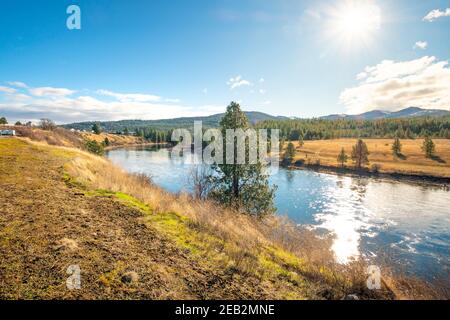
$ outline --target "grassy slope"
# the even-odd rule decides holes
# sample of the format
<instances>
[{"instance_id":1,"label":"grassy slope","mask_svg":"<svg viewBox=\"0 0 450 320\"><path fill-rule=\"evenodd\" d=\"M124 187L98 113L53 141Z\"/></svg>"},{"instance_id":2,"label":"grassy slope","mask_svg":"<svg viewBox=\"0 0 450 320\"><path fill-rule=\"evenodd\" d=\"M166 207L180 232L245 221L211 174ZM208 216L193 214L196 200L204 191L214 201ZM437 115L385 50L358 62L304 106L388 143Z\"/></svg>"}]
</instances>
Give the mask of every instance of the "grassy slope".
<instances>
[{"instance_id":1,"label":"grassy slope","mask_svg":"<svg viewBox=\"0 0 450 320\"><path fill-rule=\"evenodd\" d=\"M224 247L233 245L202 229L186 217L176 212L155 212L153 208L124 193L92 189L78 182L63 169L72 161L103 161L78 151L28 143L17 139L0 139L0 173L2 178L0 188L1 211L0 220L0 298L151 298L317 298L319 282L312 284L295 271L301 270L301 260L275 247L269 247L254 258L259 267L248 273L239 272ZM70 264L80 264L82 271L82 290L70 291L65 288L66 270ZM136 273L139 279L134 283L125 283L120 279L128 272Z\"/></svg>"},{"instance_id":2,"label":"grassy slope","mask_svg":"<svg viewBox=\"0 0 450 320\"><path fill-rule=\"evenodd\" d=\"M392 278L384 278L382 291L370 291L365 288L365 266L337 267L325 256L329 248L322 248L324 241L296 231L276 218L263 222L222 210L208 203L198 203L187 197L168 194L139 177L126 174L103 159L75 149L56 147L14 138L0 139L0 258L0 298L16 299L21 298L57 298L118 299L127 298L164 299L170 298L209 299L338 299L350 293L356 293L363 298L391 298L404 296ZM79 264L82 271L82 290L68 290L65 285L67 266ZM408 282L409 297L423 297L420 293L416 294Z\"/></svg>"},{"instance_id":3,"label":"grassy slope","mask_svg":"<svg viewBox=\"0 0 450 320\"><path fill-rule=\"evenodd\" d=\"M146 143L144 139L134 136L128 136L106 133L95 134L91 133L83 132L79 134L86 140L93 140L99 142L97 143L102 143L107 137L110 142L110 147L117 147L131 145L138 145Z\"/></svg>"},{"instance_id":4,"label":"grassy slope","mask_svg":"<svg viewBox=\"0 0 450 320\"><path fill-rule=\"evenodd\" d=\"M446 139L435 139L437 158L433 159L427 159L424 155L421 149L423 139L409 140L401 140L403 158L393 158L391 147L394 140L390 139L364 139L368 147L370 153L369 157L370 165L375 164L380 165L380 172L393 173L399 173L415 175L424 175L450 178L450 140ZM296 142L293 142L297 149L297 154L295 160L301 160L310 161L314 163L319 159L321 165L338 167L337 156L343 147L350 158L352 147L356 143L356 139L338 139L331 140L304 141L304 146L300 148ZM351 167L351 158L346 164Z\"/></svg>"}]
</instances>

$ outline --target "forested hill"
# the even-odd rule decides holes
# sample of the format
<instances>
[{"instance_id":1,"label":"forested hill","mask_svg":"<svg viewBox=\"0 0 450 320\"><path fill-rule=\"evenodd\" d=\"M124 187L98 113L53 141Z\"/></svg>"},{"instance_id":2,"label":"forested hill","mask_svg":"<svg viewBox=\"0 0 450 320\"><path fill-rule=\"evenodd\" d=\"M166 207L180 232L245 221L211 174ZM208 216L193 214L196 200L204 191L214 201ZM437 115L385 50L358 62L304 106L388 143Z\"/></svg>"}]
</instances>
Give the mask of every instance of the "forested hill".
<instances>
[{"instance_id":1,"label":"forested hill","mask_svg":"<svg viewBox=\"0 0 450 320\"><path fill-rule=\"evenodd\" d=\"M392 138L397 137L403 139L411 139L429 136L435 138L450 138L450 116L443 116L441 117L431 117L388 119L366 120L348 120L344 119L336 120L314 119L295 119L282 121L270 120L259 122L256 126L257 128L280 129L280 138L288 140L315 140L345 138Z\"/></svg>"},{"instance_id":2,"label":"forested hill","mask_svg":"<svg viewBox=\"0 0 450 320\"><path fill-rule=\"evenodd\" d=\"M178 128L193 128L193 121L202 121L202 123L204 128L217 127L224 114L222 113L209 116L199 117L188 117L171 119L153 120L125 120L117 121L97 122L104 131L111 132L122 132L126 129L131 132L135 132L139 129L146 128L150 128L154 130L169 131ZM249 120L252 124L256 124L259 122L267 120L287 120L287 117L282 117L274 116L260 112L250 111L252 112L245 112ZM89 121L87 122L83 122L64 125L64 128L90 131L95 121Z\"/></svg>"},{"instance_id":3,"label":"forested hill","mask_svg":"<svg viewBox=\"0 0 450 320\"><path fill-rule=\"evenodd\" d=\"M450 116L450 111L445 110L433 109L424 109L416 107L410 107L397 111L393 112L378 110L374 110L360 114L354 115L340 114L336 114L320 117L320 119L329 120L338 120L342 119L349 120L366 120L389 119L407 118L428 117L435 117Z\"/></svg>"},{"instance_id":4,"label":"forested hill","mask_svg":"<svg viewBox=\"0 0 450 320\"><path fill-rule=\"evenodd\" d=\"M405 138L415 138L427 136L443 138L450 138L450 112L443 110L426 110L418 108L408 108L394 113L376 111L372 111L364 114L352 116L345 115L324 117L313 119L303 119L274 116L259 112L245 112L250 121L256 128L280 129L282 138L288 140L297 140L301 138L305 140L314 140L340 138L390 138L394 137ZM131 133L151 141L167 141L175 128L183 128L192 129L194 121L202 121L204 129L218 126L220 121L224 114L216 114L211 116L199 117L190 117L160 120L129 120L102 122L96 122L100 127L102 131L113 133L117 132L127 134ZM91 121L64 125L64 128L91 131L95 122Z\"/></svg>"}]
</instances>

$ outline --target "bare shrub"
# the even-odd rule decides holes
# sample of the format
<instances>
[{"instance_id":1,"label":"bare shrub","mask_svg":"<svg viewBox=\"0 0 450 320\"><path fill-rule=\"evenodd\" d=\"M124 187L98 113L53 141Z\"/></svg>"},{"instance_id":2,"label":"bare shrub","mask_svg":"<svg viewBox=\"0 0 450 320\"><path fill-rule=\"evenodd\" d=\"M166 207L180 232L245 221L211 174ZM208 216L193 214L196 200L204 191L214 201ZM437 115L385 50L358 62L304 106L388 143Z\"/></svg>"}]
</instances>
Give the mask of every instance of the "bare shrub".
<instances>
[{"instance_id":1,"label":"bare shrub","mask_svg":"<svg viewBox=\"0 0 450 320\"><path fill-rule=\"evenodd\" d=\"M42 119L41 119L39 123L39 127L43 130L49 131L53 131L56 127L55 123L50 119L44 118Z\"/></svg>"},{"instance_id":2,"label":"bare shrub","mask_svg":"<svg viewBox=\"0 0 450 320\"><path fill-rule=\"evenodd\" d=\"M205 200L208 196L212 188L212 184L211 179L212 174L211 170L209 166L201 165L197 165L192 168L189 173L188 178L188 185L192 188L195 199Z\"/></svg>"}]
</instances>

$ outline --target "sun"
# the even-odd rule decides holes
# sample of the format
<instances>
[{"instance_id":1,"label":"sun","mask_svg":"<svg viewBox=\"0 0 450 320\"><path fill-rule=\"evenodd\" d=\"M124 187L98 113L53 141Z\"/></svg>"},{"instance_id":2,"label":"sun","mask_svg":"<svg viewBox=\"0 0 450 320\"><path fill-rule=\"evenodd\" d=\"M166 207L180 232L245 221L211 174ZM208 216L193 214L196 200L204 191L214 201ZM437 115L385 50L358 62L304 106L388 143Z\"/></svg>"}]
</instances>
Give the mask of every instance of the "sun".
<instances>
[{"instance_id":1,"label":"sun","mask_svg":"<svg viewBox=\"0 0 450 320\"><path fill-rule=\"evenodd\" d=\"M366 46L371 42L374 35L380 28L381 24L381 17L380 8L376 5L374 1L365 0L347 0L340 3L340 5L330 9L329 16L329 20L328 33L342 45L348 48L365 45Z\"/></svg>"}]
</instances>

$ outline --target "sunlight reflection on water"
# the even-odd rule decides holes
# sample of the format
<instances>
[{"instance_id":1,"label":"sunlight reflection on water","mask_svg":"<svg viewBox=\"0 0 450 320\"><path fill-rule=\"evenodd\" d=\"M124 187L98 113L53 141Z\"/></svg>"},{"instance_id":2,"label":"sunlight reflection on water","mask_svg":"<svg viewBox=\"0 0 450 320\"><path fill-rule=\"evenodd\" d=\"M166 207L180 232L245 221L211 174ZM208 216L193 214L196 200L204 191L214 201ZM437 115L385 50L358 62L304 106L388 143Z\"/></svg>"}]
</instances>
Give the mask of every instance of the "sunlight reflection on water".
<instances>
[{"instance_id":1,"label":"sunlight reflection on water","mask_svg":"<svg viewBox=\"0 0 450 320\"><path fill-rule=\"evenodd\" d=\"M361 257L381 260L386 257L412 272L429 278L441 274L447 274L449 267L450 217L449 213L450 203L449 192L442 189L390 181L382 181L371 178L358 178L316 173L311 171L299 170L290 171L281 168L278 172L270 176L270 182L278 186L275 201L279 214L286 214L295 222L320 230L324 230L334 235L332 248L338 262L345 263L351 259ZM172 192L188 191L186 178L192 165L189 161L183 162L170 158L167 149L156 150L147 148L136 149L120 149L109 151L107 156L130 172L143 172L151 175L155 183Z\"/></svg>"}]
</instances>

